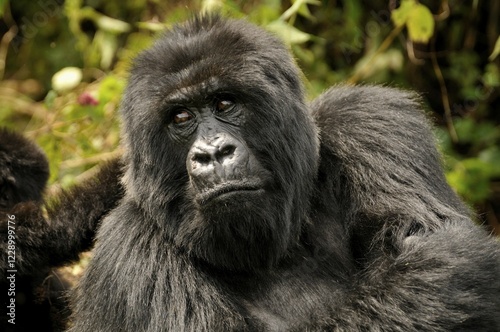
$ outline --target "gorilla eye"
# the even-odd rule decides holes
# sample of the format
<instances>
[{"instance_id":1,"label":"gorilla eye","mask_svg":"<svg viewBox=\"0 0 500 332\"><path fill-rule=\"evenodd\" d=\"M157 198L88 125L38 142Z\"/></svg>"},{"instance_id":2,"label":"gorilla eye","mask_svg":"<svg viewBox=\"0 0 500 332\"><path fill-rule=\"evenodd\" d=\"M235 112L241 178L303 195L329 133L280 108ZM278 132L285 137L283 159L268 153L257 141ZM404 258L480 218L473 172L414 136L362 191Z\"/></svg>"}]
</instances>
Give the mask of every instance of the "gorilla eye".
<instances>
[{"instance_id":1,"label":"gorilla eye","mask_svg":"<svg viewBox=\"0 0 500 332\"><path fill-rule=\"evenodd\" d=\"M216 99L215 102L215 111L218 112L224 112L228 111L232 109L234 105L234 102L228 99Z\"/></svg>"},{"instance_id":2,"label":"gorilla eye","mask_svg":"<svg viewBox=\"0 0 500 332\"><path fill-rule=\"evenodd\" d=\"M184 110L179 110L173 114L172 121L175 124L181 124L189 121L194 117L188 111Z\"/></svg>"}]
</instances>

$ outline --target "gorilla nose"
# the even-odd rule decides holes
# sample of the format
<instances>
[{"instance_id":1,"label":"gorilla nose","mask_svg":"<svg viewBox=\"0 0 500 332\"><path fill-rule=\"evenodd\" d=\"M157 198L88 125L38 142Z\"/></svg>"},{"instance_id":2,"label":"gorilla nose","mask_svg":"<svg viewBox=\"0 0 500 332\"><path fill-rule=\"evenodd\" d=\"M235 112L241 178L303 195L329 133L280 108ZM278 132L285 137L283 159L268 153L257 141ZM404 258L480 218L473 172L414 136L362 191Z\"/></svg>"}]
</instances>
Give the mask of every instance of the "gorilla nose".
<instances>
[{"instance_id":1,"label":"gorilla nose","mask_svg":"<svg viewBox=\"0 0 500 332\"><path fill-rule=\"evenodd\" d=\"M201 165L206 165L215 162L222 164L227 160L231 160L235 155L236 150L236 146L230 142L226 140L219 140L215 145L209 144L202 141L196 142L192 149L191 161L198 163Z\"/></svg>"},{"instance_id":2,"label":"gorilla nose","mask_svg":"<svg viewBox=\"0 0 500 332\"><path fill-rule=\"evenodd\" d=\"M189 175L199 189L208 188L233 180L244 180L249 174L249 153L247 147L226 132L211 138L201 137L196 140L189 151L186 164Z\"/></svg>"}]
</instances>

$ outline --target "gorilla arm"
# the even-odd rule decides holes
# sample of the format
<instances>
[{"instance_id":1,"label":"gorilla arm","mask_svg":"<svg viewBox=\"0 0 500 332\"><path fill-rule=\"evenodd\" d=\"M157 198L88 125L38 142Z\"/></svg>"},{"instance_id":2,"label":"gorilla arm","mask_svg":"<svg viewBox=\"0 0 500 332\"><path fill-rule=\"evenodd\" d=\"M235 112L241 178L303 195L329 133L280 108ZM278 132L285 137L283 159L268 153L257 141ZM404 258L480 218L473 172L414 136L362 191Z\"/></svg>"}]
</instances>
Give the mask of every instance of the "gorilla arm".
<instances>
[{"instance_id":1,"label":"gorilla arm","mask_svg":"<svg viewBox=\"0 0 500 332\"><path fill-rule=\"evenodd\" d=\"M19 274L29 274L41 268L56 267L77 259L81 252L89 249L93 242L93 238L100 221L117 203L123 195L123 190L120 182L121 172L121 161L117 159L106 163L100 170L96 176L77 185L68 191L63 192L56 197L53 203L47 206L48 222L45 218L39 205L34 202L22 202L7 210L7 214L15 216L16 267ZM0 264L0 275L4 275L7 269L7 260L3 260ZM6 241L0 243L0 250L6 253L7 245ZM7 223L2 223L1 233L7 233Z\"/></svg>"},{"instance_id":2,"label":"gorilla arm","mask_svg":"<svg viewBox=\"0 0 500 332\"><path fill-rule=\"evenodd\" d=\"M473 224L469 217L470 213L447 184L442 169L440 157L425 117L420 110L417 98L412 93L381 87L358 87L342 86L331 89L312 103L313 114L320 129L321 145L321 161L319 173L320 192L325 210L330 208L347 227L350 245L360 269L345 305L324 320L324 324L344 330L383 330L388 326L397 331L428 330L438 331L459 329L500 330L498 289L500 289L500 253L498 243L484 234L484 230Z\"/></svg>"}]
</instances>

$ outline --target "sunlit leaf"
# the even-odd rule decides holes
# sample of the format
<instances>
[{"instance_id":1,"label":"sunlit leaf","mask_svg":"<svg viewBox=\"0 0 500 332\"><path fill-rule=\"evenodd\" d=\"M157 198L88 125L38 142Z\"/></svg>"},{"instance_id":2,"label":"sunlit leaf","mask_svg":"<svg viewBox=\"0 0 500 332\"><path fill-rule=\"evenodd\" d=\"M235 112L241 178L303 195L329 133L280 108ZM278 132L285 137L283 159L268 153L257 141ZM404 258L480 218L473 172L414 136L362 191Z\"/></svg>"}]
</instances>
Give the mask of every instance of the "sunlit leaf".
<instances>
[{"instance_id":1,"label":"sunlit leaf","mask_svg":"<svg viewBox=\"0 0 500 332\"><path fill-rule=\"evenodd\" d=\"M268 30L275 33L280 37L288 44L298 44L303 43L310 40L311 35L305 33L281 20L278 20L271 23L267 26Z\"/></svg>"},{"instance_id":2,"label":"sunlit leaf","mask_svg":"<svg viewBox=\"0 0 500 332\"><path fill-rule=\"evenodd\" d=\"M500 53L500 36L499 36L496 41L495 46L493 51L489 57L489 61L493 61Z\"/></svg>"},{"instance_id":3,"label":"sunlit leaf","mask_svg":"<svg viewBox=\"0 0 500 332\"><path fill-rule=\"evenodd\" d=\"M104 15L100 15L99 17L95 19L95 22L99 28L105 31L117 34L122 33L128 32L131 28L130 24Z\"/></svg>"},{"instance_id":4,"label":"sunlit leaf","mask_svg":"<svg viewBox=\"0 0 500 332\"><path fill-rule=\"evenodd\" d=\"M165 30L166 26L165 24L156 22L139 22L135 25L140 29L148 30L150 31L157 32Z\"/></svg>"},{"instance_id":5,"label":"sunlit leaf","mask_svg":"<svg viewBox=\"0 0 500 332\"><path fill-rule=\"evenodd\" d=\"M434 32L434 28L435 24L433 16L430 10L425 6L420 4L416 4L412 9L409 14L407 22L407 27L409 36L412 41L416 42L425 43L429 41L432 36Z\"/></svg>"},{"instance_id":6,"label":"sunlit leaf","mask_svg":"<svg viewBox=\"0 0 500 332\"><path fill-rule=\"evenodd\" d=\"M112 33L104 31L98 31L93 41L97 43L100 50L101 59L100 64L101 68L105 69L109 69L112 63L118 47L118 43L117 36Z\"/></svg>"},{"instance_id":7,"label":"sunlit leaf","mask_svg":"<svg viewBox=\"0 0 500 332\"><path fill-rule=\"evenodd\" d=\"M391 12L391 18L396 27L401 27L405 25L407 26L409 38L414 42L421 43L427 43L434 33L434 28L435 24L433 16L430 10L425 6L413 0L402 0L400 7Z\"/></svg>"},{"instance_id":8,"label":"sunlit leaf","mask_svg":"<svg viewBox=\"0 0 500 332\"><path fill-rule=\"evenodd\" d=\"M297 13L309 19L312 19L313 17L309 9L308 4L316 5L320 5L321 4L319 1L311 0L296 0L293 2L302 2L301 6L298 9Z\"/></svg>"},{"instance_id":9,"label":"sunlit leaf","mask_svg":"<svg viewBox=\"0 0 500 332\"><path fill-rule=\"evenodd\" d=\"M202 3L202 12L209 12L207 13L214 12L218 12L222 9L223 5L224 5L222 0L203 0Z\"/></svg>"},{"instance_id":10,"label":"sunlit leaf","mask_svg":"<svg viewBox=\"0 0 500 332\"><path fill-rule=\"evenodd\" d=\"M414 0L402 0L402 1L399 7L391 12L391 18L396 27L400 27L406 24L408 20L410 14L414 7L415 7L416 3Z\"/></svg>"},{"instance_id":11,"label":"sunlit leaf","mask_svg":"<svg viewBox=\"0 0 500 332\"><path fill-rule=\"evenodd\" d=\"M308 4L313 5L320 5L321 3L320 1L316 0L294 0L292 6L289 8L282 14L281 19L285 21L286 20L287 20L291 17L296 14L300 14L308 18L312 18L312 17L307 6Z\"/></svg>"}]
</instances>

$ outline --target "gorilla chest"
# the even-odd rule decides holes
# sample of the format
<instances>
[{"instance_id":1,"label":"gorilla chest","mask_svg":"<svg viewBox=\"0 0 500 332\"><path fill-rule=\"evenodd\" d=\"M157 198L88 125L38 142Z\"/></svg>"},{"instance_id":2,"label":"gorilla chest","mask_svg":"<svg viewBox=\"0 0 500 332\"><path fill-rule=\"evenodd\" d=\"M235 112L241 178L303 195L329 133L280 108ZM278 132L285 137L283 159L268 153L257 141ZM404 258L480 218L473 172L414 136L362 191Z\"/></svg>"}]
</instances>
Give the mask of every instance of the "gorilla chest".
<instances>
[{"instance_id":1,"label":"gorilla chest","mask_svg":"<svg viewBox=\"0 0 500 332\"><path fill-rule=\"evenodd\" d=\"M285 331L292 330L305 322L309 321L314 317L327 316L327 309L332 310L341 297L341 287L335 287L335 284L312 274L300 277L295 273L280 273L250 278L232 277L228 279L201 271L187 261L171 256L171 260L162 266L150 280L153 283L149 286L137 284L138 292L127 293L130 301L130 295L137 294L136 302L149 297L149 301L143 302L149 309L137 311L137 315L127 315L124 319L139 319L126 325L141 326L147 320L152 326L164 326L166 331Z\"/></svg>"},{"instance_id":2,"label":"gorilla chest","mask_svg":"<svg viewBox=\"0 0 500 332\"><path fill-rule=\"evenodd\" d=\"M292 272L278 273L249 278L232 277L228 280L219 276L207 275L197 270L191 270L187 273L180 273L177 277L170 272L168 293L164 293L164 303L168 303L163 319L167 319L171 330L177 330L183 326L190 326L189 330L201 330L210 325L210 331L288 331L294 329L316 317L328 317L328 310L333 310L341 301L343 288L328 278L316 276L312 274L306 275Z\"/></svg>"},{"instance_id":3,"label":"gorilla chest","mask_svg":"<svg viewBox=\"0 0 500 332\"><path fill-rule=\"evenodd\" d=\"M312 273L299 275L291 271L274 275L263 276L249 283L242 283L235 286L241 290L243 285L244 296L238 299L238 305L244 308L244 314L251 330L264 331L285 331L294 330L315 317L328 317L328 312L335 309L342 300L343 287L336 283L334 277L317 276Z\"/></svg>"}]
</instances>

